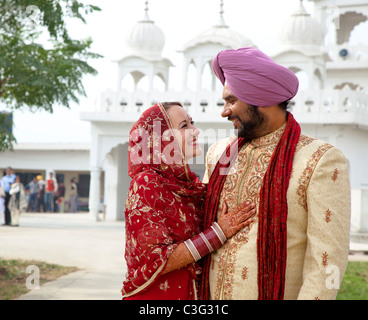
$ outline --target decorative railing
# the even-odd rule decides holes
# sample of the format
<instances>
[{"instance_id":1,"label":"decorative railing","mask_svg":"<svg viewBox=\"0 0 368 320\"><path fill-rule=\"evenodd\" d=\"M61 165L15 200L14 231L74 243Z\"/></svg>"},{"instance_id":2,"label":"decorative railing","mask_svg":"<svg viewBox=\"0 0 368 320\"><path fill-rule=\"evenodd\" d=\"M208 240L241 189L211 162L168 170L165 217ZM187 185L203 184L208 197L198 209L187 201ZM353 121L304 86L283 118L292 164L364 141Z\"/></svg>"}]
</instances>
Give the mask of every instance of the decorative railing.
<instances>
[{"instance_id":1,"label":"decorative railing","mask_svg":"<svg viewBox=\"0 0 368 320\"><path fill-rule=\"evenodd\" d=\"M198 93L191 91L173 92L175 91L163 92L132 92L124 91L114 92L109 90L101 94L101 100L94 107L94 112L111 113L122 113L125 115L137 116L142 113L145 109L160 101L177 101L181 102L191 115L196 116L196 120L204 122L220 121L220 113L223 107L224 103L221 97L221 92L202 91ZM289 106L292 112L299 115L302 122L305 115L311 122L323 122L329 119L339 118L339 123L344 122L348 123L358 121L368 126L368 93L360 91L355 91L347 87L341 90L332 89L300 91L295 98L291 101Z\"/></svg>"}]
</instances>

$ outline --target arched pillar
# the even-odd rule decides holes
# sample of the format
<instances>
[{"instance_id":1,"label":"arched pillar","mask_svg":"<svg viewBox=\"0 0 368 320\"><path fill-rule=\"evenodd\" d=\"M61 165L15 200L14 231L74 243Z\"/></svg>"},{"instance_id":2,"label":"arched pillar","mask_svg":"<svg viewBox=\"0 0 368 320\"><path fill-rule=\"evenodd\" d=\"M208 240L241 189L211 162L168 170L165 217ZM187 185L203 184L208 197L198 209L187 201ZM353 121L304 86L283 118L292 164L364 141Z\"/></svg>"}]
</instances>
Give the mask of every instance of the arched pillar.
<instances>
[{"instance_id":1,"label":"arched pillar","mask_svg":"<svg viewBox=\"0 0 368 320\"><path fill-rule=\"evenodd\" d=\"M90 184L89 205L89 218L94 221L99 221L99 217L100 197L100 183L101 171L102 171L100 167L92 167L90 171Z\"/></svg>"}]
</instances>

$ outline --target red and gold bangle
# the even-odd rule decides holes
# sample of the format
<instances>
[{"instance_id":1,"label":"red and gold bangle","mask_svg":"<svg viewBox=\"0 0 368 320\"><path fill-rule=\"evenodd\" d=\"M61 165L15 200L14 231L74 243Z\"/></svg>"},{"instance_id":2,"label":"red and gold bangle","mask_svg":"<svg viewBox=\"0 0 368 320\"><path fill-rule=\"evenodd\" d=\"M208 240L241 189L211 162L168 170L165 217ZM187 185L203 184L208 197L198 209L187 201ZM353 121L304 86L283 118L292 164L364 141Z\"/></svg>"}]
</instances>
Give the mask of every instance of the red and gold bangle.
<instances>
[{"instance_id":1,"label":"red and gold bangle","mask_svg":"<svg viewBox=\"0 0 368 320\"><path fill-rule=\"evenodd\" d=\"M200 260L201 258L214 251L221 247L226 241L226 237L218 224L215 222L212 226L201 233L197 235L192 238L185 241L184 244L185 244L195 260L196 261Z\"/></svg>"}]
</instances>

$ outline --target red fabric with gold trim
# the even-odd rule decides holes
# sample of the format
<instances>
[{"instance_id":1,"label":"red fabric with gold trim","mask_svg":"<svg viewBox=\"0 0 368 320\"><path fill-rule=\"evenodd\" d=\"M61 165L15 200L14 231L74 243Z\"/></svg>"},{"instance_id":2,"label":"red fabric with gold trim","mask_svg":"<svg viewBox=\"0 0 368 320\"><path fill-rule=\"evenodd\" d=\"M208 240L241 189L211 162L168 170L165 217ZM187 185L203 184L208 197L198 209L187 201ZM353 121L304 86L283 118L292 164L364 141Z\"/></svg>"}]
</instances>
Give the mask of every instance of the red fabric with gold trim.
<instances>
[{"instance_id":1,"label":"red fabric with gold trim","mask_svg":"<svg viewBox=\"0 0 368 320\"><path fill-rule=\"evenodd\" d=\"M127 278L124 282L122 290L123 298L138 299L191 299L195 297L194 287L187 283L193 283L192 279L197 279L196 273L199 269L198 264L192 264L181 270L177 270L161 276L169 256L178 244L201 232L203 219L203 207L206 188L189 168L183 159L180 147L174 137L171 124L167 114L161 104L157 104L146 110L132 128L130 133L129 148L129 174L132 179L128 193L125 209L126 227L126 239L125 254L128 270Z\"/></svg>"}]
</instances>

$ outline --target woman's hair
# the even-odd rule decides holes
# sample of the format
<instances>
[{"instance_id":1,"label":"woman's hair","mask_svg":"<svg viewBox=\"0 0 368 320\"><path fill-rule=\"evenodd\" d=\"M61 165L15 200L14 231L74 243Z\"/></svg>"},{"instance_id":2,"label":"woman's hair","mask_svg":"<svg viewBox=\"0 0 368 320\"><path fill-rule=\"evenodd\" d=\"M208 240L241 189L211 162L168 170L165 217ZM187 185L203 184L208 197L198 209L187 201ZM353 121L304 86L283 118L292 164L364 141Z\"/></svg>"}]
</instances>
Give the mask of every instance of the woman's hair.
<instances>
[{"instance_id":1,"label":"woman's hair","mask_svg":"<svg viewBox=\"0 0 368 320\"><path fill-rule=\"evenodd\" d=\"M181 107L183 107L181 103L179 102L162 102L161 104L165 110L166 112L173 106L177 105Z\"/></svg>"}]
</instances>

